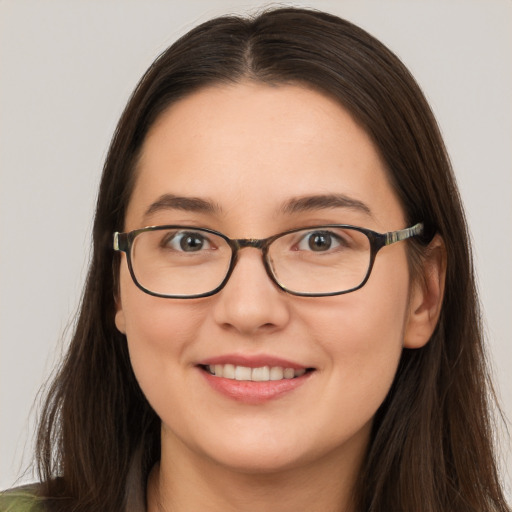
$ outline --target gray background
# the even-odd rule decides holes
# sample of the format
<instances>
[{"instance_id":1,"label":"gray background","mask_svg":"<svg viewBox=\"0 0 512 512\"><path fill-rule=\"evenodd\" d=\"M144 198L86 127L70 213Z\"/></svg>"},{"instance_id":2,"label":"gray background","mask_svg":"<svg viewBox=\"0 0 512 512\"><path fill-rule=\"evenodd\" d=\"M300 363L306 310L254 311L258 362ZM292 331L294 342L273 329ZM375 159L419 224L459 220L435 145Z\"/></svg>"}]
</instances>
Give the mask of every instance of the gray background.
<instances>
[{"instance_id":1,"label":"gray background","mask_svg":"<svg viewBox=\"0 0 512 512\"><path fill-rule=\"evenodd\" d=\"M78 0L48 1L0 0L0 489L32 478L29 472L17 480L30 462L34 421L38 407L34 397L65 349L87 267L93 206L101 168L115 124L134 85L153 59L180 35L200 22L219 14L252 10L266 4L256 1L106 1ZM512 418L511 336L512 298L512 94L512 2L508 0L392 0L324 1L289 3L327 10L357 23L382 40L404 60L422 86L440 123L456 172L474 240L474 249L491 359L505 414ZM503 475L512 474L509 440L502 445Z\"/></svg>"}]
</instances>

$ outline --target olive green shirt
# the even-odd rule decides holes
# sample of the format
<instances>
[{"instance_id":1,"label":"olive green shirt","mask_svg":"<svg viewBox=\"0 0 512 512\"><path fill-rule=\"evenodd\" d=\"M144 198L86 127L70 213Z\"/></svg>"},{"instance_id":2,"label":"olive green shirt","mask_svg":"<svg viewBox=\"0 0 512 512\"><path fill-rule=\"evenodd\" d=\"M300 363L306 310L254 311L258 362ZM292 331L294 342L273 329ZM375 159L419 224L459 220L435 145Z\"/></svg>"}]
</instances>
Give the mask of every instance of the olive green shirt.
<instances>
[{"instance_id":1,"label":"olive green shirt","mask_svg":"<svg viewBox=\"0 0 512 512\"><path fill-rule=\"evenodd\" d=\"M45 504L46 500L38 495L38 484L30 484L0 492L0 512L51 512L52 507ZM126 488L126 499L125 512L143 512L146 510L145 503L145 489L138 483L137 474L132 471L129 475Z\"/></svg>"},{"instance_id":2,"label":"olive green shirt","mask_svg":"<svg viewBox=\"0 0 512 512\"><path fill-rule=\"evenodd\" d=\"M6 491L0 493L0 512L45 512L45 508L40 497L39 499L35 493L35 487L32 485L25 486L16 488Z\"/></svg>"}]
</instances>

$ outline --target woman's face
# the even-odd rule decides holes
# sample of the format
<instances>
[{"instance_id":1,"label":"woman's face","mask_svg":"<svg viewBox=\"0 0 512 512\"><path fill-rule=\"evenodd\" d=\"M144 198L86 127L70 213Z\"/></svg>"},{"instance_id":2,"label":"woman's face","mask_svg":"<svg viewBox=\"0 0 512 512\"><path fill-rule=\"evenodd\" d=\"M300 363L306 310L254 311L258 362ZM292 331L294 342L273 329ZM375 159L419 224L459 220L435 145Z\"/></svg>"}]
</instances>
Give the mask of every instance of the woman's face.
<instances>
[{"instance_id":1,"label":"woman's face","mask_svg":"<svg viewBox=\"0 0 512 512\"><path fill-rule=\"evenodd\" d=\"M367 445L373 416L387 394L395 374L409 320L409 275L404 242L385 247L378 255L369 281L362 289L345 295L317 298L292 296L278 289L265 273L260 250L245 247L227 285L214 296L196 299L163 299L143 293L132 281L124 257L121 267L116 325L127 337L132 366L143 392L162 421L162 448L243 471L273 471L310 464L325 458L357 462ZM271 86L249 83L206 88L172 105L153 126L145 141L124 228L128 231L151 225L175 224L211 228L233 238L263 238L298 227L335 223L349 224L383 232L405 228L404 213L387 179L384 165L365 131L333 99L299 86ZM255 383L232 380L228 366L227 377L211 376L205 368L207 364L242 366L237 376L245 381L248 368L267 366L309 370L296 378ZM350 201L325 201L320 198L335 196ZM194 198L202 201L182 201L175 198Z\"/></svg>"}]
</instances>

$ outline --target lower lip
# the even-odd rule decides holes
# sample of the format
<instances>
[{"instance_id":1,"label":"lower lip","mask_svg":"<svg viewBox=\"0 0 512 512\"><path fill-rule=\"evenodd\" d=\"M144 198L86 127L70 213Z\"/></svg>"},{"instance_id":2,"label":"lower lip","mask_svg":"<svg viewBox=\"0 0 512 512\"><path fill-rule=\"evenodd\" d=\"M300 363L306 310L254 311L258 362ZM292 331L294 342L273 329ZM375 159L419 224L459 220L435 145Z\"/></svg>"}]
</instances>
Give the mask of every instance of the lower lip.
<instances>
[{"instance_id":1,"label":"lower lip","mask_svg":"<svg viewBox=\"0 0 512 512\"><path fill-rule=\"evenodd\" d=\"M231 399L244 403L251 404L260 404L280 397L293 391L308 381L313 372L307 372L302 376L291 379L284 379L276 381L265 381L261 382L247 381L240 381L214 376L205 370L201 369L201 372L210 386L216 391Z\"/></svg>"}]
</instances>

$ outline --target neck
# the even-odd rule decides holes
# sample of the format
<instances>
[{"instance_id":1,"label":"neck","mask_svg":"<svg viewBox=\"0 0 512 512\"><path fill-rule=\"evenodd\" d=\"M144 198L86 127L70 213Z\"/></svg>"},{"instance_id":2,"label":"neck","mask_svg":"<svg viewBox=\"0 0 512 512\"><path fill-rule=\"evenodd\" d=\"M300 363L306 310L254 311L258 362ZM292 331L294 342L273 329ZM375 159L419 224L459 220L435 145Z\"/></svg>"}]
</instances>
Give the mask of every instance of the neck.
<instances>
[{"instance_id":1,"label":"neck","mask_svg":"<svg viewBox=\"0 0 512 512\"><path fill-rule=\"evenodd\" d=\"M361 465L368 438L362 440L358 449L351 449L349 453L332 452L312 462L269 472L235 470L203 457L183 446L176 451L176 444L172 442L172 456L162 437L162 461L154 467L148 482L148 512L184 512L192 510L207 510L211 512L261 512L261 510L285 512L304 510L311 512L354 512L352 494Z\"/></svg>"}]
</instances>

